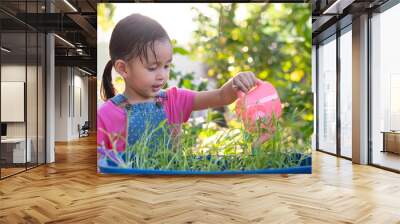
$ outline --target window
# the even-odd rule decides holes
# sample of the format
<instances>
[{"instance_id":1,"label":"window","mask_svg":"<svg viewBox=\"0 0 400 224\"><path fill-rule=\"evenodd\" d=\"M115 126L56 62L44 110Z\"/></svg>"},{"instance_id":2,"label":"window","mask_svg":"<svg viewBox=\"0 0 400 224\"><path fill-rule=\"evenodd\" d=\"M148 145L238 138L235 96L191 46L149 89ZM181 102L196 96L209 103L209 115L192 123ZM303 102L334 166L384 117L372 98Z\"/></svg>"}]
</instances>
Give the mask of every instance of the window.
<instances>
[{"instance_id":1,"label":"window","mask_svg":"<svg viewBox=\"0 0 400 224\"><path fill-rule=\"evenodd\" d=\"M345 157L352 158L352 37L351 26L348 26L342 33L340 37L340 144L340 154Z\"/></svg>"},{"instance_id":2,"label":"window","mask_svg":"<svg viewBox=\"0 0 400 224\"><path fill-rule=\"evenodd\" d=\"M1 118L2 127L6 127L2 136L2 144L0 144L0 178L4 178L41 164L45 163L45 70L44 68L46 55L45 52L45 35L34 28L25 24L11 15L0 12L0 17L8 23L1 23L0 36L1 55L0 60L1 102L0 106L1 114L6 115ZM40 13L43 9L44 1L36 1L32 2L20 1L1 1L0 6L8 6L21 15L25 13ZM10 94L18 95L14 97L17 110L12 111L9 107L5 106L10 99Z\"/></svg>"},{"instance_id":3,"label":"window","mask_svg":"<svg viewBox=\"0 0 400 224\"><path fill-rule=\"evenodd\" d=\"M335 35L327 40L327 42L321 44L318 49L318 117L319 121L318 126L318 145L319 149L328 152L332 153L336 153L336 44Z\"/></svg>"},{"instance_id":4,"label":"window","mask_svg":"<svg viewBox=\"0 0 400 224\"><path fill-rule=\"evenodd\" d=\"M400 34L396 28L400 19L400 6L399 4L379 14L374 14L371 20L371 74L371 110L372 164L379 165L393 169L400 170L400 132L396 132L392 133L392 131L400 131L400 106L399 102L400 90L400 67L399 58L400 46L398 41L400 38Z\"/></svg>"}]
</instances>

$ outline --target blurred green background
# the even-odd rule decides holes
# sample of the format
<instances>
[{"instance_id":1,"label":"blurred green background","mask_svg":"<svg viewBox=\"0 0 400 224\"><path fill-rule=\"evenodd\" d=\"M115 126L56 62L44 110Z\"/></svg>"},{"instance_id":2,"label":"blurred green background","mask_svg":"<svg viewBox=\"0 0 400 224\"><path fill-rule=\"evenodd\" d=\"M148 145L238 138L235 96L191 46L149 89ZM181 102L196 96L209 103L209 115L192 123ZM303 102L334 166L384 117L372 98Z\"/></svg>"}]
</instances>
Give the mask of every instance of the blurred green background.
<instances>
[{"instance_id":1,"label":"blurred green background","mask_svg":"<svg viewBox=\"0 0 400 224\"><path fill-rule=\"evenodd\" d=\"M207 76L210 81L215 80L217 87L221 86L238 72L243 71L253 71L257 77L273 84L277 89L284 107L283 111L282 122L285 129L287 138L294 138L299 143L311 145L311 136L313 132L313 98L311 90L311 5L306 3L292 3L282 4L262 3L240 4L233 3L227 4L209 4L209 8L217 14L217 19L210 17L195 7L191 8L194 15L194 21L197 26L192 35L189 46L182 47L177 41L173 39L174 53L187 56L195 60L202 62L207 65ZM206 90L209 82L205 80L196 84L192 81L196 78L193 73L183 73L171 68L170 80L175 80L179 87L196 90ZM113 19L115 12L115 5L108 3L98 4L98 18L99 28L103 30L110 30L115 26ZM236 126L235 121L227 121L227 117L232 117L234 105L208 113L214 120L222 119L222 122L216 122L223 126ZM236 16L239 9L239 5L247 11L246 16L240 19ZM123 85L123 80L117 76L114 81L118 85Z\"/></svg>"}]
</instances>

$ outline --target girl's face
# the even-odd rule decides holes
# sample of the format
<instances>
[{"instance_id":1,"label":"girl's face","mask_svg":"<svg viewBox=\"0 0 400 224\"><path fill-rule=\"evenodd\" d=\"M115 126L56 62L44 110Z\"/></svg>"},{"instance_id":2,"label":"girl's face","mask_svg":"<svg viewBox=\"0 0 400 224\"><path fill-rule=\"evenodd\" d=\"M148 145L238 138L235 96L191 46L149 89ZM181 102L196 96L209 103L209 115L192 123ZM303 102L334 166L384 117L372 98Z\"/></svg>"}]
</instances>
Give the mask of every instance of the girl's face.
<instances>
[{"instance_id":1,"label":"girl's face","mask_svg":"<svg viewBox=\"0 0 400 224\"><path fill-rule=\"evenodd\" d=\"M144 56L141 62L140 57L136 57L128 62L126 68L126 75L125 80L126 84L126 88L129 88L137 94L144 98L150 98L156 96L162 87L165 85L169 78L170 67L172 60L172 56L173 52L171 44L169 40L154 41L154 50L156 57L155 56L149 47L148 47L147 51L148 61Z\"/></svg>"}]
</instances>

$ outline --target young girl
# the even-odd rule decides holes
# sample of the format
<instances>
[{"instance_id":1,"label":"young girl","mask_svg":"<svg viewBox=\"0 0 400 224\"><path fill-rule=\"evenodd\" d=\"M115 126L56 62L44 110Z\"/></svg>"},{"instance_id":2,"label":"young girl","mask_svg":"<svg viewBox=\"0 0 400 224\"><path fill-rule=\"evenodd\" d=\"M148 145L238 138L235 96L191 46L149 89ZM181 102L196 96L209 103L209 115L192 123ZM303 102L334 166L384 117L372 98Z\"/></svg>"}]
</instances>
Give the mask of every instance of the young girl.
<instances>
[{"instance_id":1,"label":"young girl","mask_svg":"<svg viewBox=\"0 0 400 224\"><path fill-rule=\"evenodd\" d=\"M163 87L168 81L173 50L169 36L160 24L151 18L138 14L133 14L118 22L112 33L109 48L111 58L105 68L102 81L101 95L105 102L97 111L98 127L98 132L97 136L98 146L109 150L115 147L120 152L124 151L126 147L135 143L145 131L146 127L155 128L166 119L172 134L177 134L181 124L188 120L192 111L201 110L230 104L237 99L237 91L247 92L254 86L258 80L252 72L240 72L221 87L215 90L199 92L173 87L163 91ZM125 84L125 90L123 94L115 94L111 75L112 67L123 77Z\"/></svg>"}]
</instances>

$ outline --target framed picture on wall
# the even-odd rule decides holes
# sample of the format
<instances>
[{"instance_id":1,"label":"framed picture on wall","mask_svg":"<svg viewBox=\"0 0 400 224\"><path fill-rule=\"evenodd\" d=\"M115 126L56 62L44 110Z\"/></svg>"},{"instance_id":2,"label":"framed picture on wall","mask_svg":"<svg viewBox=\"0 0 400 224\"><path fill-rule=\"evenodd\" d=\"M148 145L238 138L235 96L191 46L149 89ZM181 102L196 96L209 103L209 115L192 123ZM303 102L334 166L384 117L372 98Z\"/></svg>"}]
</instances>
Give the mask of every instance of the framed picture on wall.
<instances>
[{"instance_id":1,"label":"framed picture on wall","mask_svg":"<svg viewBox=\"0 0 400 224\"><path fill-rule=\"evenodd\" d=\"M25 110L24 106L25 96L25 82L16 82L2 81L1 84L1 122L24 122L24 114Z\"/></svg>"}]
</instances>

